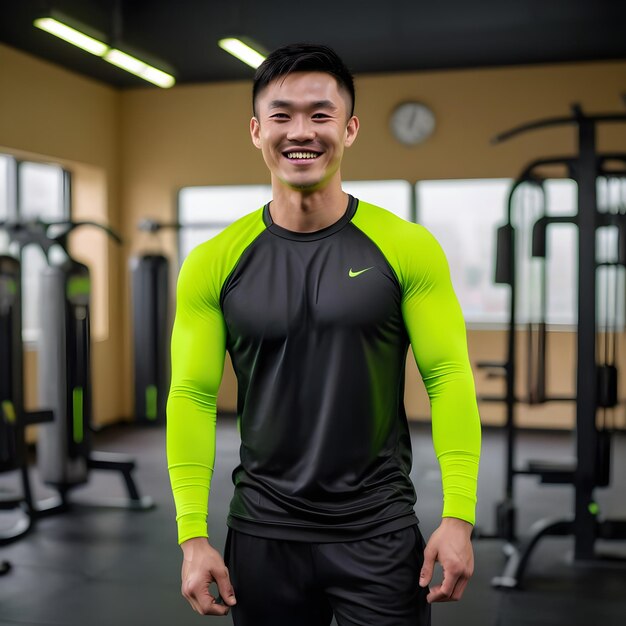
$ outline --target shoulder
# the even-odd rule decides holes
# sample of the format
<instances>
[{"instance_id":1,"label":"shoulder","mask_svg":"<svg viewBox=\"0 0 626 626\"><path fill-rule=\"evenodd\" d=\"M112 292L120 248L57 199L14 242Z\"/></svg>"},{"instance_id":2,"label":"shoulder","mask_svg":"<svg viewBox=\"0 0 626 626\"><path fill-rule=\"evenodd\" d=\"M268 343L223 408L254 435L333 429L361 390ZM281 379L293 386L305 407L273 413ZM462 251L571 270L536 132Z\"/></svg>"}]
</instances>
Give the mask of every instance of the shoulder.
<instances>
[{"instance_id":1,"label":"shoulder","mask_svg":"<svg viewBox=\"0 0 626 626\"><path fill-rule=\"evenodd\" d=\"M380 207L360 201L353 220L354 225L365 233L379 248L395 272L402 285L406 286L408 282L424 279L429 274L447 271L447 262L441 246L431 232L422 225L407 221Z\"/></svg>"},{"instance_id":2,"label":"shoulder","mask_svg":"<svg viewBox=\"0 0 626 626\"><path fill-rule=\"evenodd\" d=\"M234 246L241 245L246 245L253 240L266 228L263 219L263 208L254 211L240 218L229 225L217 235L195 247L186 259L193 259L193 262L203 259L208 260L216 254L225 251Z\"/></svg>"},{"instance_id":3,"label":"shoulder","mask_svg":"<svg viewBox=\"0 0 626 626\"><path fill-rule=\"evenodd\" d=\"M261 208L235 221L214 237L196 246L184 260L179 277L179 285L193 286L197 289L204 286L214 298L218 297L223 283L247 247L264 231L266 227L263 221L263 209Z\"/></svg>"}]
</instances>

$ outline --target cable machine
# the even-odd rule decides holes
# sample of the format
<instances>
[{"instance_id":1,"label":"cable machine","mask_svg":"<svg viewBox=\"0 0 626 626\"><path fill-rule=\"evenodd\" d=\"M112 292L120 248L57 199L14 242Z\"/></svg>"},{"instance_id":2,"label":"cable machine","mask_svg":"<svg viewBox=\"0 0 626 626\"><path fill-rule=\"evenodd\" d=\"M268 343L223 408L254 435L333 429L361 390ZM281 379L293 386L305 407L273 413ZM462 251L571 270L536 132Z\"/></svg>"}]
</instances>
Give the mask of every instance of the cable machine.
<instances>
[{"instance_id":1,"label":"cable machine","mask_svg":"<svg viewBox=\"0 0 626 626\"><path fill-rule=\"evenodd\" d=\"M24 429L25 413L23 409L22 384L21 298L21 276L19 260L3 254L0 258L0 350L0 473L20 470L23 486L24 498L9 497L0 500L0 508L10 510L20 508L23 499L27 502L31 501L30 487L27 474ZM0 536L0 545L8 544L20 538L30 530L32 518L20 509L19 515L12 527L3 530ZM0 561L0 576L9 572L11 565L8 561Z\"/></svg>"},{"instance_id":2,"label":"cable machine","mask_svg":"<svg viewBox=\"0 0 626 626\"><path fill-rule=\"evenodd\" d=\"M626 177L626 154L598 154L596 150L596 129L598 124L626 122L625 114L587 115L575 104L570 117L546 119L519 126L496 137L493 143L500 143L527 131L561 125L576 125L578 132L578 156L536 160L525 168L509 195L508 223L497 232L498 254L495 282L509 285L511 289L510 315L506 359L504 363L482 363L478 365L505 376L506 389L505 398L483 398L483 400L504 401L506 405L506 465L507 475L505 497L496 510L496 536L508 540L504 550L509 556L504 572L492 581L495 587L514 588L519 586L532 551L542 537L573 535L575 542L574 561L587 561L597 558L594 548L596 539L626 539L626 520L600 520L598 506L593 497L594 488L607 486L610 481L611 432L605 413L618 404L616 353L616 324L611 333L607 324L602 335L605 348L599 360L597 336L596 290L598 267L612 268L617 277L617 268L626 266L626 207L620 212L598 212L597 180L607 176ZM529 345L528 392L526 399L517 397L515 388L516 372L516 245L512 198L516 188L525 183L541 186L543 181L537 172L542 166L563 164L577 184L578 209L575 216L548 216L542 213L532 225L532 257L543 260L541 276L542 317L534 328L528 328ZM578 231L578 307L576 397L549 396L546 392L545 258L547 230L561 223L574 224ZM526 468L518 469L515 464L516 427L515 407L521 401L536 404L554 401L576 401L576 461L572 464L530 461ZM523 474L537 475L543 484L572 484L575 492L573 517L561 520L547 519L536 522L525 539L516 546L514 490L514 477ZM615 225L619 234L618 254L614 260L598 263L596 240L598 228ZM598 408L603 410L604 420L598 420ZM616 170L610 166L617 161L620 165ZM617 293L613 304L617 307Z\"/></svg>"},{"instance_id":3,"label":"cable machine","mask_svg":"<svg viewBox=\"0 0 626 626\"><path fill-rule=\"evenodd\" d=\"M547 202L542 171L546 166L565 165L569 178L571 158L565 157L535 160L524 169L510 189L507 200L507 224L498 228L496 241L497 257L494 282L510 286L509 315L506 346L506 358L503 363L490 361L477 363L478 368L487 370L488 378L504 377L506 386L504 397L497 395L484 395L479 398L481 402L505 403L506 409L505 427L506 437L506 477L504 498L496 507L495 534L487 534L478 529L476 535L482 538L503 538L510 544L517 542L516 519L517 510L514 497L515 477L519 475L539 475L543 482L570 482L572 467L547 467L545 462L532 461L524 468L517 468L515 460L517 433L515 423L516 405L522 403L533 406L550 402L574 402L576 397L548 394L546 378L549 341L546 322L547 312L547 265L545 255L530 255L531 261L526 263L526 272L521 271L521 263L533 248L533 226L546 218ZM526 360L524 388L522 394L517 393L519 338L519 308L525 309L526 319L524 326ZM530 293L524 303L516 287L520 279L536 285L536 293Z\"/></svg>"},{"instance_id":4,"label":"cable machine","mask_svg":"<svg viewBox=\"0 0 626 626\"><path fill-rule=\"evenodd\" d=\"M22 495L5 497L0 501L0 510L17 510L18 514L13 526L4 529L0 534L0 546L12 543L30 531L36 515L56 506L56 501L34 504L27 465L26 437L25 433L27 425L44 423L53 420L53 411L25 411L23 397L23 363L21 266L20 259L3 253L0 257L0 457L0 473L19 471L22 488ZM1 222L0 228L9 234L10 239L20 238L17 226ZM0 575L6 574L10 570L11 564L3 560L0 564Z\"/></svg>"},{"instance_id":5,"label":"cable machine","mask_svg":"<svg viewBox=\"0 0 626 626\"><path fill-rule=\"evenodd\" d=\"M0 537L0 544L10 542L24 535L38 518L70 508L69 491L88 482L90 471L95 469L121 472L128 494L128 500L99 500L96 504L145 510L154 506L150 497L141 497L132 476L136 462L124 455L91 451L90 297L89 268L71 258L67 250L67 237L76 227L91 226L99 228L119 243L119 237L107 227L91 221L70 221L48 222L36 221L25 223L0 223L20 252L27 245L37 245L45 254L48 264L42 272L40 282L41 294L41 335L38 351L39 404L48 410L35 412L25 412L23 404L23 362L20 260L7 255L0 257L0 338L2 345L0 360L0 387L2 414L0 425L0 471L20 470L22 481L22 496L8 501L2 508L21 508L24 514L14 528ZM58 492L58 497L42 502L33 502L27 467L25 435L26 425L41 424L37 444L37 462L40 479ZM58 248L64 253L62 262L53 264L50 252Z\"/></svg>"}]
</instances>

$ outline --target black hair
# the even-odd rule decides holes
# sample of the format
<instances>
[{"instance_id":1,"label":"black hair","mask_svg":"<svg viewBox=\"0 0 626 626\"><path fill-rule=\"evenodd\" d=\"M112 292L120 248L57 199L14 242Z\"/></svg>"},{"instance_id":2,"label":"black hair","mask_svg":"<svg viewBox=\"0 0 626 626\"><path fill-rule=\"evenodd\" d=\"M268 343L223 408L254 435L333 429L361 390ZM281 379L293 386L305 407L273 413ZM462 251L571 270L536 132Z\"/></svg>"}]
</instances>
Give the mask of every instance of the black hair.
<instances>
[{"instance_id":1,"label":"black hair","mask_svg":"<svg viewBox=\"0 0 626 626\"><path fill-rule=\"evenodd\" d=\"M343 61L334 50L327 46L307 43L297 43L284 46L273 51L257 69L254 78L252 97L253 113L256 114L255 104L258 95L269 83L278 78L286 76L294 72L323 72L331 75L336 79L339 86L344 88L348 91L351 101L350 117L354 114L355 92L353 76Z\"/></svg>"}]
</instances>

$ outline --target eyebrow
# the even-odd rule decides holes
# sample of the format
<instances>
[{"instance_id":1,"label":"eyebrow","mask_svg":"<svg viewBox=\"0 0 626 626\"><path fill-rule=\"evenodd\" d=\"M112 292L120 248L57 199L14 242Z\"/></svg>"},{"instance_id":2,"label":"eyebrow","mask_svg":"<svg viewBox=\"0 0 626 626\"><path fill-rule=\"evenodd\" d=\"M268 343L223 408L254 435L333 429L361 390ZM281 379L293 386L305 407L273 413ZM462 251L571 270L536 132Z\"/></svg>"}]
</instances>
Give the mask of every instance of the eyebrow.
<instances>
[{"instance_id":1,"label":"eyebrow","mask_svg":"<svg viewBox=\"0 0 626 626\"><path fill-rule=\"evenodd\" d=\"M307 108L320 109L337 110L336 106L332 101L328 100L320 100L311 103ZM270 110L278 108L293 108L294 104L292 101L282 100L274 100L269 103L269 108Z\"/></svg>"}]
</instances>

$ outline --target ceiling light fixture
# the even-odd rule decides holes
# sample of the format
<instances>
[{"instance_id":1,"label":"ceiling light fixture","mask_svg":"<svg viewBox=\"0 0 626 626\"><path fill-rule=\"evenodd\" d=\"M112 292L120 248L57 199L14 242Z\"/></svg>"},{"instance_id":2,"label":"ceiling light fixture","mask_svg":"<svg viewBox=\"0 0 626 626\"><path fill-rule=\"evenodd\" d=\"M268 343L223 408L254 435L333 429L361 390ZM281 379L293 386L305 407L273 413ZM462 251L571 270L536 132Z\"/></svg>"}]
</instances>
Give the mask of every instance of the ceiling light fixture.
<instances>
[{"instance_id":1,"label":"ceiling light fixture","mask_svg":"<svg viewBox=\"0 0 626 626\"><path fill-rule=\"evenodd\" d=\"M52 17L45 17L34 20L34 25L39 28L64 40L90 53L101 57L109 50L109 46L104 43L93 38Z\"/></svg>"},{"instance_id":2,"label":"ceiling light fixture","mask_svg":"<svg viewBox=\"0 0 626 626\"><path fill-rule=\"evenodd\" d=\"M162 71L116 48L111 48L103 56L104 60L158 86L165 88L169 88L175 84L175 80L173 76Z\"/></svg>"},{"instance_id":3,"label":"ceiling light fixture","mask_svg":"<svg viewBox=\"0 0 626 626\"><path fill-rule=\"evenodd\" d=\"M240 39L236 38L225 38L218 41L219 47L228 52L244 63L255 69L265 60L266 56Z\"/></svg>"},{"instance_id":4,"label":"ceiling light fixture","mask_svg":"<svg viewBox=\"0 0 626 626\"><path fill-rule=\"evenodd\" d=\"M65 23L65 19L55 12L54 16L45 17L34 20L35 26L103 59L112 64L162 88L172 87L175 83L174 76L152 66L147 63L116 48L110 46L82 32L76 28Z\"/></svg>"}]
</instances>

